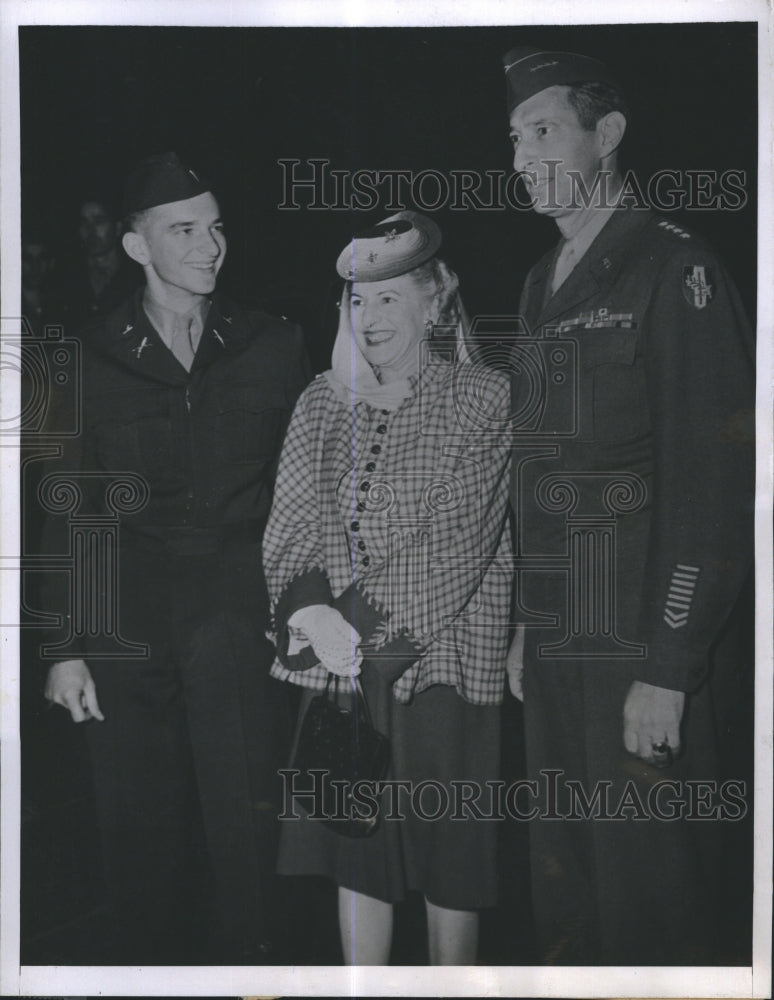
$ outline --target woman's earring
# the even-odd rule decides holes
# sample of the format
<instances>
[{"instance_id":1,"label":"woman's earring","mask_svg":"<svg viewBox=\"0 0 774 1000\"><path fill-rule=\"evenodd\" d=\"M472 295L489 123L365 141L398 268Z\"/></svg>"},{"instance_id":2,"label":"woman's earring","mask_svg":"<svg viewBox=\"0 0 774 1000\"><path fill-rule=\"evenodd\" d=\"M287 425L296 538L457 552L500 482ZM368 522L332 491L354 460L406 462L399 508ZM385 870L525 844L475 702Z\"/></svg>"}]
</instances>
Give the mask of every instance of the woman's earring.
<instances>
[{"instance_id":1,"label":"woman's earring","mask_svg":"<svg viewBox=\"0 0 774 1000\"><path fill-rule=\"evenodd\" d=\"M431 318L428 318L425 323L424 329L425 337L428 338L432 337L433 332L435 328L435 324Z\"/></svg>"}]
</instances>

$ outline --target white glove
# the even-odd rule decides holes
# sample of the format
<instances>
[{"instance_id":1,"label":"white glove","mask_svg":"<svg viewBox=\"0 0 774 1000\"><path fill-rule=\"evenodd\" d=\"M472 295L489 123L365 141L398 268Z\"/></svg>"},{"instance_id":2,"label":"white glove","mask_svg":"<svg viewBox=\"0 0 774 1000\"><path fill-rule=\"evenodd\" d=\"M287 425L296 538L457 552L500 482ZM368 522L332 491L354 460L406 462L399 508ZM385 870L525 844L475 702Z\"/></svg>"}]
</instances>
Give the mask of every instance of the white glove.
<instances>
[{"instance_id":1,"label":"white glove","mask_svg":"<svg viewBox=\"0 0 774 1000\"><path fill-rule=\"evenodd\" d=\"M312 605L298 610L291 615L288 622L292 637L294 632L306 639L323 665L331 672L340 676L358 676L362 657L358 649L361 637L336 609L326 605Z\"/></svg>"},{"instance_id":2,"label":"white glove","mask_svg":"<svg viewBox=\"0 0 774 1000\"><path fill-rule=\"evenodd\" d=\"M514 697L523 702L523 695L522 680L524 665L525 628L519 625L516 630L512 643L508 652L506 662L509 688Z\"/></svg>"}]
</instances>

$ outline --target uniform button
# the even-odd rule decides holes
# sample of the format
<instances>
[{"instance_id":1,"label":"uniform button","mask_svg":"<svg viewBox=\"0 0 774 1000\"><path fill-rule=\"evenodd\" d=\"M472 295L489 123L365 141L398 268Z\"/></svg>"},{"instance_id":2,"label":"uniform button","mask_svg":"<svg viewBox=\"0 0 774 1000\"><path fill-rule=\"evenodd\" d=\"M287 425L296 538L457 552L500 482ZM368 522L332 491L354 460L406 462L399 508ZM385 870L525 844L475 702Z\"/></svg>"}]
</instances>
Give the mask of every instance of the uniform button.
<instances>
[{"instance_id":1,"label":"uniform button","mask_svg":"<svg viewBox=\"0 0 774 1000\"><path fill-rule=\"evenodd\" d=\"M374 444L371 449L371 453L374 454L378 455L381 451L381 446L377 444Z\"/></svg>"},{"instance_id":2,"label":"uniform button","mask_svg":"<svg viewBox=\"0 0 774 1000\"><path fill-rule=\"evenodd\" d=\"M366 546L365 544L362 540L358 542L358 548L362 551L366 550Z\"/></svg>"},{"instance_id":3,"label":"uniform button","mask_svg":"<svg viewBox=\"0 0 774 1000\"><path fill-rule=\"evenodd\" d=\"M351 530L356 533L359 529L359 522L355 520L351 522Z\"/></svg>"},{"instance_id":4,"label":"uniform button","mask_svg":"<svg viewBox=\"0 0 774 1000\"><path fill-rule=\"evenodd\" d=\"M370 559L367 555L362 558L362 563L365 567L366 566L370 563Z\"/></svg>"},{"instance_id":5,"label":"uniform button","mask_svg":"<svg viewBox=\"0 0 774 1000\"><path fill-rule=\"evenodd\" d=\"M376 468L376 464L373 462L368 462L365 468L367 472L373 472Z\"/></svg>"},{"instance_id":6,"label":"uniform button","mask_svg":"<svg viewBox=\"0 0 774 1000\"><path fill-rule=\"evenodd\" d=\"M365 481L361 483L359 488L362 492L366 492L370 489L370 485L371 485L369 481Z\"/></svg>"},{"instance_id":7,"label":"uniform button","mask_svg":"<svg viewBox=\"0 0 774 1000\"><path fill-rule=\"evenodd\" d=\"M387 428L385 424L381 424L376 427L377 433L382 434L386 433Z\"/></svg>"}]
</instances>

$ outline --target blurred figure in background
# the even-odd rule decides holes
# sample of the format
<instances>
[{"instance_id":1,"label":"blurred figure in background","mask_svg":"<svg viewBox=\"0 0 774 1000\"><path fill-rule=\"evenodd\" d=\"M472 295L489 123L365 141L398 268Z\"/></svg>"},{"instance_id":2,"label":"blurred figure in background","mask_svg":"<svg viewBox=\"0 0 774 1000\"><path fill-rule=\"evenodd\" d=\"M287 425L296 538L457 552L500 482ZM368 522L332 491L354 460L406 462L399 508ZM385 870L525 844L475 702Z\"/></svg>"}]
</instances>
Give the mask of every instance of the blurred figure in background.
<instances>
[{"instance_id":1,"label":"blurred figure in background","mask_svg":"<svg viewBox=\"0 0 774 1000\"><path fill-rule=\"evenodd\" d=\"M68 335L77 335L86 324L105 316L129 296L142 282L142 269L124 254L121 245L122 230L118 212L113 206L112 198L106 194L91 192L80 199L77 210L77 233L80 252L71 259L63 262L53 275L52 306L54 319L63 325Z\"/></svg>"}]
</instances>

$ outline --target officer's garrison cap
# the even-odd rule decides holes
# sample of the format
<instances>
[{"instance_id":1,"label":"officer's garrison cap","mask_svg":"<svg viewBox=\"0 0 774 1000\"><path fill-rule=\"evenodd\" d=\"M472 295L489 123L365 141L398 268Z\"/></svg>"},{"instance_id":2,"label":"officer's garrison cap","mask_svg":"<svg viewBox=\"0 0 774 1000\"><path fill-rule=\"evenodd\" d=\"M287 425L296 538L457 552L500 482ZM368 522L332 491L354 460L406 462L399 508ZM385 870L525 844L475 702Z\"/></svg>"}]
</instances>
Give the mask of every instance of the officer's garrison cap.
<instances>
[{"instance_id":1,"label":"officer's garrison cap","mask_svg":"<svg viewBox=\"0 0 774 1000\"><path fill-rule=\"evenodd\" d=\"M609 70L601 61L584 55L559 51L542 50L532 47L518 47L510 50L503 58L506 79L508 114L512 113L515 108L529 98L543 90L556 85L568 85L581 82L602 82L618 87L618 83Z\"/></svg>"}]
</instances>

